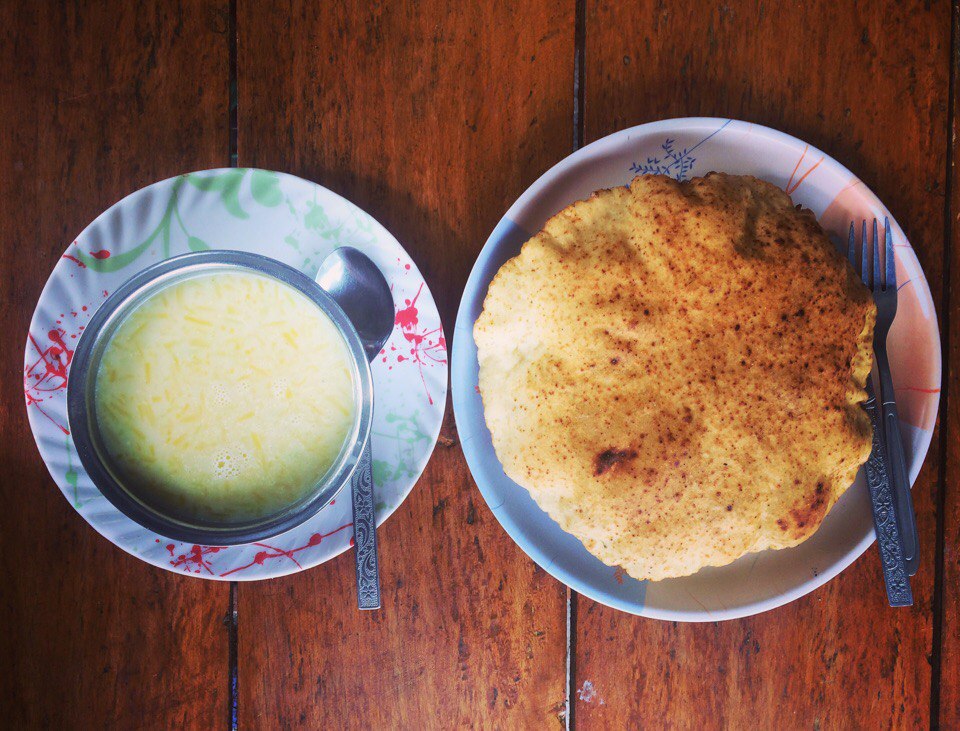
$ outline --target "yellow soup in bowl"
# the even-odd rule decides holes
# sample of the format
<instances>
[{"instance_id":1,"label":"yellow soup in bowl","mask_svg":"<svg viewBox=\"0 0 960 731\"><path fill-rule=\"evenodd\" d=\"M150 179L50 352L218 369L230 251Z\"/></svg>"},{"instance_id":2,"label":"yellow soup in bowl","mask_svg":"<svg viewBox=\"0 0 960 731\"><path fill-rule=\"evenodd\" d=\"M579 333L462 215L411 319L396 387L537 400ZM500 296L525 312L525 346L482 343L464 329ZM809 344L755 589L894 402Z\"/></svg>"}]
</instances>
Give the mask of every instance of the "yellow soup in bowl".
<instances>
[{"instance_id":1,"label":"yellow soup in bowl","mask_svg":"<svg viewBox=\"0 0 960 731\"><path fill-rule=\"evenodd\" d=\"M95 402L98 427L105 449L123 482L143 499L181 517L232 522L271 516L309 494L335 462L355 424L357 410L352 356L335 323L303 294L275 279L251 272L215 271L177 281L153 293L124 318L106 346L96 378Z\"/></svg>"}]
</instances>

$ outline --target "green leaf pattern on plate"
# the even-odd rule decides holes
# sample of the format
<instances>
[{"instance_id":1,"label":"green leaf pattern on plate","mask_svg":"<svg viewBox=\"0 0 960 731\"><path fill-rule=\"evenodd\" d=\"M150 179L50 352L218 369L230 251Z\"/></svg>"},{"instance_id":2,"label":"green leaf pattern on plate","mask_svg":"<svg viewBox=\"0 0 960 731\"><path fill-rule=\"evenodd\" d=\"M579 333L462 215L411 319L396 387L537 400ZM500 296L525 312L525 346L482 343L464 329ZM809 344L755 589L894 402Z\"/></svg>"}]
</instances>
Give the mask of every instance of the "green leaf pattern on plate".
<instances>
[{"instance_id":1,"label":"green leaf pattern on plate","mask_svg":"<svg viewBox=\"0 0 960 731\"><path fill-rule=\"evenodd\" d=\"M244 169L234 169L212 176L187 175L187 180L193 185L201 190L208 191L217 191L226 210L235 217L241 219L249 219L249 214L240 206L239 195L240 185L248 170Z\"/></svg>"},{"instance_id":2,"label":"green leaf pattern on plate","mask_svg":"<svg viewBox=\"0 0 960 731\"><path fill-rule=\"evenodd\" d=\"M342 245L357 245L357 240L343 240L345 222L332 220L325 209L317 200L314 191L314 199L305 201L300 210L290 198L283 198L294 220L294 226L284 238L285 243L302 256L299 268L309 274L315 271L323 257L335 248Z\"/></svg>"},{"instance_id":3,"label":"green leaf pattern on plate","mask_svg":"<svg viewBox=\"0 0 960 731\"><path fill-rule=\"evenodd\" d=\"M422 430L418 420L419 411L408 416L389 412L385 418L386 423L393 426L393 433L376 433L376 435L394 443L396 449L392 461L388 461L390 455L380 455L388 459L373 460L372 464L374 481L377 487L404 477L412 477L417 475L415 462L416 456L415 446L422 441L429 441L431 437Z\"/></svg>"},{"instance_id":4,"label":"green leaf pattern on plate","mask_svg":"<svg viewBox=\"0 0 960 731\"><path fill-rule=\"evenodd\" d=\"M251 193L254 199L261 205L268 207L273 207L279 205L283 200L283 196L280 190L279 179L275 173L257 169L251 171Z\"/></svg>"},{"instance_id":5,"label":"green leaf pattern on plate","mask_svg":"<svg viewBox=\"0 0 960 731\"><path fill-rule=\"evenodd\" d=\"M71 441L68 436L65 440L68 464L64 477L65 480L72 490L73 494L73 503L76 508L80 508L84 502L79 499L78 484L78 474L73 463L73 459L71 445Z\"/></svg>"},{"instance_id":6,"label":"green leaf pattern on plate","mask_svg":"<svg viewBox=\"0 0 960 731\"><path fill-rule=\"evenodd\" d=\"M239 191L243 180L249 173L250 177L251 194L256 202L266 207L275 207L283 201L278 175L272 172L254 169L233 169L214 175L190 174L178 177L172 186L169 198L160 222L146 238L128 250L116 255L96 256L79 249L74 255L84 265L98 272L110 273L124 268L139 258L157 239L161 243L163 259L171 256L171 235L175 225L187 238L187 245L190 251L200 251L213 248L209 243L191 234L179 211L179 198L183 184L188 183L199 190L218 193L225 210L237 219L249 219L249 214L240 204Z\"/></svg>"}]
</instances>

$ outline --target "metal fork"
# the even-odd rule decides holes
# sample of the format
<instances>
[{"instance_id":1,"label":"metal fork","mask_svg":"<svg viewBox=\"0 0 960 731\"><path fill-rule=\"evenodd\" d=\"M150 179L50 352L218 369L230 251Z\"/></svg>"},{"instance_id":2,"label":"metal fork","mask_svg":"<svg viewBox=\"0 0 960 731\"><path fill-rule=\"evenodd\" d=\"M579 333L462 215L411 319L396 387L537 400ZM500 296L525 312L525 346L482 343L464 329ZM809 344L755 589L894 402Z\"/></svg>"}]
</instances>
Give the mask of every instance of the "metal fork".
<instances>
[{"instance_id":1,"label":"metal fork","mask_svg":"<svg viewBox=\"0 0 960 731\"><path fill-rule=\"evenodd\" d=\"M864 407L870 418L873 431L873 447L866 469L875 526L889 600L892 606L904 606L912 603L909 581L911 558L915 563L918 556L917 533L892 384L886 352L886 338L896 312L896 276L890 222L885 220L885 271L882 277L876 219L873 221L873 246L867 242L866 220L862 222L861 255L858 260L854 223L850 225L847 256L850 262L860 273L863 281L873 293L878 311L873 344L881 385L882 407L878 415L876 395L871 377L867 378L866 388L868 397ZM897 482L898 478L906 494L904 503ZM872 269L870 263L872 249Z\"/></svg>"},{"instance_id":2,"label":"metal fork","mask_svg":"<svg viewBox=\"0 0 960 731\"><path fill-rule=\"evenodd\" d=\"M872 289L877 308L877 320L874 332L874 348L880 385L881 409L889 471L896 500L898 518L907 570L910 576L916 574L919 564L919 541L905 454L901 434L893 384L886 352L886 340L897 311L898 290L892 234L889 219L885 218L884 233L884 275L882 285L880 281L880 245L877 220L873 220L872 252L873 256L873 276ZM866 221L862 225L862 244L866 243Z\"/></svg>"}]
</instances>

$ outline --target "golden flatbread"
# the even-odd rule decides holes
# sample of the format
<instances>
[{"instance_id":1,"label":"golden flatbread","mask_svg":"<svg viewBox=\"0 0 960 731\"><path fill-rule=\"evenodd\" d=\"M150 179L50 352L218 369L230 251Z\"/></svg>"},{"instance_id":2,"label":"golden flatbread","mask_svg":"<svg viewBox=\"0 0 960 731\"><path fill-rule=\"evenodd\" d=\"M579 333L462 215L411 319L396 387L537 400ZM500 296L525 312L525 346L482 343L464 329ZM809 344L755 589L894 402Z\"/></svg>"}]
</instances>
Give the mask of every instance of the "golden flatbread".
<instances>
[{"instance_id":1,"label":"golden flatbread","mask_svg":"<svg viewBox=\"0 0 960 731\"><path fill-rule=\"evenodd\" d=\"M810 211L798 210L782 190L755 178L712 173L685 183L662 176L639 176L627 187L604 190L557 213L493 279L474 332L479 354L481 395L494 447L507 475L531 492L538 505L606 564L622 566L633 578L654 580L691 574L706 566L724 565L749 552L794 546L813 534L871 452L870 424L860 405L872 360L871 341L876 312L871 296L827 238Z\"/></svg>"}]
</instances>

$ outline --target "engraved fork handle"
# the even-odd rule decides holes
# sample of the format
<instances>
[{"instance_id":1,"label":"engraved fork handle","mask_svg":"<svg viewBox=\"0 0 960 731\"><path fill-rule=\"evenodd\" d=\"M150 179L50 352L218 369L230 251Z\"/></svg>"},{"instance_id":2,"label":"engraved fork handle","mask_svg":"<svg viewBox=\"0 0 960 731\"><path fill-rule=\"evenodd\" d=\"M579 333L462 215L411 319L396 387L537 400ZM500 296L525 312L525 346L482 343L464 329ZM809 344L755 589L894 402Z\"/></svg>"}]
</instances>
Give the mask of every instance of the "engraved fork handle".
<instances>
[{"instance_id":1,"label":"engraved fork handle","mask_svg":"<svg viewBox=\"0 0 960 731\"><path fill-rule=\"evenodd\" d=\"M869 375L866 386L869 399L863 404L872 424L872 450L865 467L877 540L889 604L895 607L912 605L913 601L898 524L895 498L886 468L882 435L882 426L877 407L876 396Z\"/></svg>"},{"instance_id":2,"label":"engraved fork handle","mask_svg":"<svg viewBox=\"0 0 960 731\"><path fill-rule=\"evenodd\" d=\"M877 352L878 373L880 381L880 392L884 442L888 459L889 476L897 508L897 512L907 571L910 576L916 574L919 564L919 539L904 449L900 429L897 409L894 399L894 389L885 352Z\"/></svg>"},{"instance_id":3,"label":"engraved fork handle","mask_svg":"<svg viewBox=\"0 0 960 731\"><path fill-rule=\"evenodd\" d=\"M373 486L371 449L369 443L361 455L360 461L351 479L351 487L354 521L355 559L359 609L379 609L381 605Z\"/></svg>"}]
</instances>

